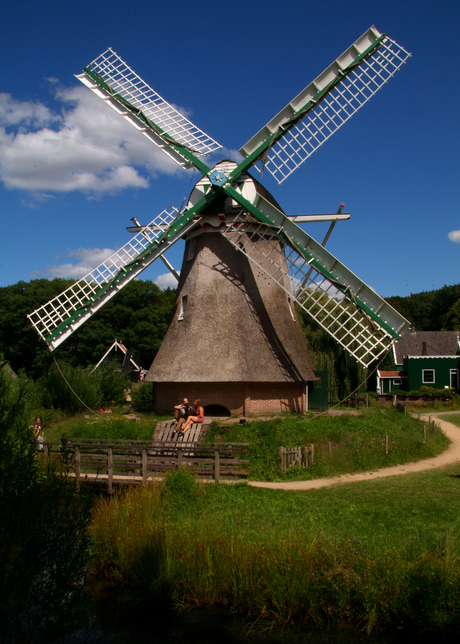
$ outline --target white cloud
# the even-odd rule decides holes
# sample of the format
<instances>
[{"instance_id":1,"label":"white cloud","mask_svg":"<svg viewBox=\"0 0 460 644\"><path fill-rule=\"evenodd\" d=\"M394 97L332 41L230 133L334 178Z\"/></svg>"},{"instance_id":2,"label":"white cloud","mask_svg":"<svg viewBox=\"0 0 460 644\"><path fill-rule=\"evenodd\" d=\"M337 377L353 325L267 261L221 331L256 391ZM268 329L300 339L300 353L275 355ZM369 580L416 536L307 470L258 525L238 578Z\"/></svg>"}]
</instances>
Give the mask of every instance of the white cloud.
<instances>
[{"instance_id":1,"label":"white cloud","mask_svg":"<svg viewBox=\"0 0 460 644\"><path fill-rule=\"evenodd\" d=\"M61 264L51 265L40 271L36 271L29 276L33 279L40 277L54 278L54 277L78 279L84 277L96 267L103 263L115 251L111 249L87 248L82 248L75 250L71 250L56 259L60 259L64 257L77 259L77 263L68 262Z\"/></svg>"},{"instance_id":2,"label":"white cloud","mask_svg":"<svg viewBox=\"0 0 460 644\"><path fill-rule=\"evenodd\" d=\"M61 103L61 114L54 114L42 103L16 101L8 94L0 94L0 179L6 187L35 193L80 191L91 194L111 193L127 188L146 188L149 184L148 178L161 173L173 174L181 171L175 163L106 104L83 86L70 89L61 89L56 91L56 100Z\"/></svg>"},{"instance_id":3,"label":"white cloud","mask_svg":"<svg viewBox=\"0 0 460 644\"><path fill-rule=\"evenodd\" d=\"M155 283L162 291L169 287L173 289L177 288L177 284L178 284L177 280L171 272L169 272L158 276L156 280L155 279Z\"/></svg>"},{"instance_id":4,"label":"white cloud","mask_svg":"<svg viewBox=\"0 0 460 644\"><path fill-rule=\"evenodd\" d=\"M15 101L10 94L4 93L0 93L0 126L5 127L17 126L23 129L35 129L41 127L48 126L55 122L58 122L62 120L61 116L52 113L47 107L40 103L29 101L25 102Z\"/></svg>"},{"instance_id":5,"label":"white cloud","mask_svg":"<svg viewBox=\"0 0 460 644\"><path fill-rule=\"evenodd\" d=\"M449 240L455 243L460 243L460 230L454 230L450 232L449 231L448 236Z\"/></svg>"}]
</instances>

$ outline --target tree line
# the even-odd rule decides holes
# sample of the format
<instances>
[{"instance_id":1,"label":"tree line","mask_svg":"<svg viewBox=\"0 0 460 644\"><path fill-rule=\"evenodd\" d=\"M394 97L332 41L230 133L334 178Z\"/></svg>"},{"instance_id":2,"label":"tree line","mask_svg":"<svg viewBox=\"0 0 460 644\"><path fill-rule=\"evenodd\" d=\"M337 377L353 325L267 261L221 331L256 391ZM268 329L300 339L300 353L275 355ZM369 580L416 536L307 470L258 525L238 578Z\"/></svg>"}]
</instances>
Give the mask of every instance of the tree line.
<instances>
[{"instance_id":1,"label":"tree line","mask_svg":"<svg viewBox=\"0 0 460 644\"><path fill-rule=\"evenodd\" d=\"M123 342L145 369L149 367L159 348L170 321L177 291L170 289L162 290L149 280L136 280L131 282L115 297L103 307L54 352L56 359L71 366L84 368L97 363L116 339ZM0 288L0 352L16 372L22 370L34 380L47 373L53 361L46 344L40 339L27 318L27 314L53 298L72 285L73 281L57 278L52 280L39 279ZM329 370L330 400L340 400L357 387L365 378L366 372L315 322L300 307L298 313L305 337L316 368ZM403 297L397 296L388 297L387 301L421 331L454 330L460 328L460 284Z\"/></svg>"}]
</instances>

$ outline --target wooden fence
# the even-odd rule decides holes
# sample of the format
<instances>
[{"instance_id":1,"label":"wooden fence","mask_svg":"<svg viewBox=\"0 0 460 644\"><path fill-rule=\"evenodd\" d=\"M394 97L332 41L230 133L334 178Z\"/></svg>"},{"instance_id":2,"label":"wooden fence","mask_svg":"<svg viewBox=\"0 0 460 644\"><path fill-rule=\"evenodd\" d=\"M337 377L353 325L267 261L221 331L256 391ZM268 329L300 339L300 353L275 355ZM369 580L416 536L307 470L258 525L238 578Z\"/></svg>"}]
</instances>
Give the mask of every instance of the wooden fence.
<instances>
[{"instance_id":1,"label":"wooden fence","mask_svg":"<svg viewBox=\"0 0 460 644\"><path fill-rule=\"evenodd\" d=\"M302 468L307 467L314 463L314 445L310 444L309 446L304 446L288 448L282 447L279 448L281 463L281 469L285 471L296 465Z\"/></svg>"},{"instance_id":2,"label":"wooden fence","mask_svg":"<svg viewBox=\"0 0 460 644\"><path fill-rule=\"evenodd\" d=\"M247 466L250 462L243 458L248 452L248 443L194 443L143 441L84 439L86 440L69 439L64 443L56 443L44 442L43 447L44 458L48 461L54 456L58 457L69 467L72 474L80 481L94 482L106 484L111 493L115 484L122 485L133 483L144 483L169 471L182 467L198 475L219 481L221 477L244 477L248 475Z\"/></svg>"}]
</instances>

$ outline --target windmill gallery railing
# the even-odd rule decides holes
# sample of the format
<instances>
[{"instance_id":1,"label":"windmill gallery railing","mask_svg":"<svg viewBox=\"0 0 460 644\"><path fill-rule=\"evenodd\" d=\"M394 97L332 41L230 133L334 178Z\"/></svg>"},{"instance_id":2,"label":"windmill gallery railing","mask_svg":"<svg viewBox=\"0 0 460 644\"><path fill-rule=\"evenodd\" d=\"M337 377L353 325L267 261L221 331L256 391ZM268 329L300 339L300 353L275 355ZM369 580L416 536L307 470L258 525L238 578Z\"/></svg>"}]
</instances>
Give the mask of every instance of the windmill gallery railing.
<instances>
[{"instance_id":1,"label":"windmill gallery railing","mask_svg":"<svg viewBox=\"0 0 460 644\"><path fill-rule=\"evenodd\" d=\"M247 466L250 462L244 458L248 452L248 443L186 442L188 443L130 440L67 439L60 442L43 442L43 455L46 462L56 457L67 465L72 476L81 481L106 485L110 493L115 485L144 484L172 470L182 467L199 476L212 479L217 482L223 477L246 477L248 473Z\"/></svg>"}]
</instances>

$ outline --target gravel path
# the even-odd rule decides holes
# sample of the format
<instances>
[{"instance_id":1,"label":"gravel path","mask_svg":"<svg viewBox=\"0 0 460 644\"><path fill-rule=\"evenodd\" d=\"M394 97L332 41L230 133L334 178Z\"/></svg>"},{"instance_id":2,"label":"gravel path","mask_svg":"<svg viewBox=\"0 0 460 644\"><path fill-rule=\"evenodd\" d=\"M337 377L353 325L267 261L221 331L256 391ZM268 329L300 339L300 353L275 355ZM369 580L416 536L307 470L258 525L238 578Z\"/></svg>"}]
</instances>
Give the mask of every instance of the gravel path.
<instances>
[{"instance_id":1,"label":"gravel path","mask_svg":"<svg viewBox=\"0 0 460 644\"><path fill-rule=\"evenodd\" d=\"M451 442L448 448L442 453L435 457L417 462L407 463L377 470L373 472L367 472L343 475L330 478L324 478L305 481L279 482L264 482L248 481L248 484L254 487L288 490L304 490L317 489L337 484L359 481L364 481L404 474L423 471L452 464L460 461L460 427L441 419L444 414L452 414L460 412L440 412L420 415L421 420L428 421L430 417L439 425Z\"/></svg>"}]
</instances>

